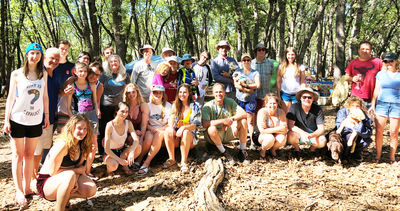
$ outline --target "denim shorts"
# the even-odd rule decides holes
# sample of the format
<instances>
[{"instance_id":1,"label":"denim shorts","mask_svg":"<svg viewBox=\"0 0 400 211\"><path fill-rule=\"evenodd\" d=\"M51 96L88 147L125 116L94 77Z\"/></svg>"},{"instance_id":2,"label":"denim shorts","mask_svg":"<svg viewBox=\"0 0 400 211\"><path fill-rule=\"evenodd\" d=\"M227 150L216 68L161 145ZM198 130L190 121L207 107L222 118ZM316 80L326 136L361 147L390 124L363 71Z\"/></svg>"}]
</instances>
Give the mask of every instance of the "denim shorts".
<instances>
[{"instance_id":1,"label":"denim shorts","mask_svg":"<svg viewBox=\"0 0 400 211\"><path fill-rule=\"evenodd\" d=\"M248 102L243 102L239 100L239 104L241 108L242 107L247 113L256 113L256 111L257 103L255 99L253 100L252 100Z\"/></svg>"},{"instance_id":2,"label":"denim shorts","mask_svg":"<svg viewBox=\"0 0 400 211\"><path fill-rule=\"evenodd\" d=\"M298 102L296 98L296 94L289 94L282 91L280 91L281 99L284 101L289 102L296 103Z\"/></svg>"},{"instance_id":3,"label":"denim shorts","mask_svg":"<svg viewBox=\"0 0 400 211\"><path fill-rule=\"evenodd\" d=\"M378 100L376 104L375 113L376 114L380 116L382 116L392 118L400 118L400 103L392 103L380 101Z\"/></svg>"}]
</instances>

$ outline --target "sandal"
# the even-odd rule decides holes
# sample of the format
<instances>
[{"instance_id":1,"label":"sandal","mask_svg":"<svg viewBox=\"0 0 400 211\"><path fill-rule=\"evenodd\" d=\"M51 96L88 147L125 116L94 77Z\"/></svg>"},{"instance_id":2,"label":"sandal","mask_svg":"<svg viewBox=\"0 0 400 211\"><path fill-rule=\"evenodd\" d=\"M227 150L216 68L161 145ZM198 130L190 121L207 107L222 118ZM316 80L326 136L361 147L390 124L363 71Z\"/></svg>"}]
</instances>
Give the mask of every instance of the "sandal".
<instances>
[{"instance_id":1,"label":"sandal","mask_svg":"<svg viewBox=\"0 0 400 211\"><path fill-rule=\"evenodd\" d=\"M147 174L149 170L149 167L143 166L141 166L137 174L139 176L143 176Z\"/></svg>"},{"instance_id":2,"label":"sandal","mask_svg":"<svg viewBox=\"0 0 400 211\"><path fill-rule=\"evenodd\" d=\"M133 169L131 170L138 171L139 170L141 166L139 162L134 162L131 168Z\"/></svg>"},{"instance_id":3,"label":"sandal","mask_svg":"<svg viewBox=\"0 0 400 211\"><path fill-rule=\"evenodd\" d=\"M374 158L372 161L373 163L378 164L382 161L381 160L380 158Z\"/></svg>"},{"instance_id":4,"label":"sandal","mask_svg":"<svg viewBox=\"0 0 400 211\"><path fill-rule=\"evenodd\" d=\"M392 165L396 163L396 160L390 160L389 163L390 164Z\"/></svg>"},{"instance_id":5,"label":"sandal","mask_svg":"<svg viewBox=\"0 0 400 211\"><path fill-rule=\"evenodd\" d=\"M165 169L166 169L176 164L176 161L174 160L168 159L163 165L162 167Z\"/></svg>"},{"instance_id":6,"label":"sandal","mask_svg":"<svg viewBox=\"0 0 400 211\"><path fill-rule=\"evenodd\" d=\"M96 181L99 179L91 173L88 174L86 174L92 181Z\"/></svg>"},{"instance_id":7,"label":"sandal","mask_svg":"<svg viewBox=\"0 0 400 211\"><path fill-rule=\"evenodd\" d=\"M181 164L181 170L180 168L181 173L185 174L188 173L189 173L189 169L188 164L184 163Z\"/></svg>"}]
</instances>

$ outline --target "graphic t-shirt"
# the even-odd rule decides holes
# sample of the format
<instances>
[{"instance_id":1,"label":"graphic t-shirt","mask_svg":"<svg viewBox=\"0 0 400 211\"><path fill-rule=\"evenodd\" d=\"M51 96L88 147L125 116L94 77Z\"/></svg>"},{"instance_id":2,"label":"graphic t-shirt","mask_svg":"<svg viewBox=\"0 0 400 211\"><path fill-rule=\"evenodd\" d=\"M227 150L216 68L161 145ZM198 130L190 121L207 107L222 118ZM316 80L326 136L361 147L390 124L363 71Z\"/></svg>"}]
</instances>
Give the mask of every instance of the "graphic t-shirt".
<instances>
[{"instance_id":1,"label":"graphic t-shirt","mask_svg":"<svg viewBox=\"0 0 400 211\"><path fill-rule=\"evenodd\" d=\"M170 114L171 108L171 104L167 102L166 103L164 109L161 103L159 106L152 103L148 103L150 113L149 114L149 125L155 128L160 128L164 126L168 123L168 119Z\"/></svg>"}]
</instances>

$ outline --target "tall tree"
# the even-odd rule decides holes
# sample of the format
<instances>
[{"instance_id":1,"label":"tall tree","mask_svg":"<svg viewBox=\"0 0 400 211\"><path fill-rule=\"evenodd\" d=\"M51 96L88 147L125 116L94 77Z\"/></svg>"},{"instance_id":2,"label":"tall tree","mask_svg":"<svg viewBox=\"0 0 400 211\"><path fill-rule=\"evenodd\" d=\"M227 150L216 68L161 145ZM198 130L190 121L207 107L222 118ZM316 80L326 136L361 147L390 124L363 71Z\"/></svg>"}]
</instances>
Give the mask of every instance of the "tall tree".
<instances>
[{"instance_id":1,"label":"tall tree","mask_svg":"<svg viewBox=\"0 0 400 211\"><path fill-rule=\"evenodd\" d=\"M346 22L345 15L345 8L346 0L339 0L337 1L336 14L336 27L335 48L335 55L336 61L334 67L334 76L335 80L339 80L342 74L343 75L345 71L345 20Z\"/></svg>"}]
</instances>

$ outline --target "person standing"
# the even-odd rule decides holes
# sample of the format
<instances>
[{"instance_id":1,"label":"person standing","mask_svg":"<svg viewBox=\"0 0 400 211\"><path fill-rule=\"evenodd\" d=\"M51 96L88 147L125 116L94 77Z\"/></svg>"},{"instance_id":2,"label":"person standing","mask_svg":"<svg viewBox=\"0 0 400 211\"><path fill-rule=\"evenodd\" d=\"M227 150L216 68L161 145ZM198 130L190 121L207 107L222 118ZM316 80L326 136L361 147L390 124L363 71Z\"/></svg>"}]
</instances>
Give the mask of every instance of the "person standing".
<instances>
[{"instance_id":1,"label":"person standing","mask_svg":"<svg viewBox=\"0 0 400 211\"><path fill-rule=\"evenodd\" d=\"M143 59L136 63L132 71L131 78L131 82L138 85L143 98L147 102L149 102L149 98L151 91L153 78L157 64L153 61L151 61L151 57L155 52L154 48L150 45L145 45L139 50L141 55L143 55Z\"/></svg>"},{"instance_id":2,"label":"person standing","mask_svg":"<svg viewBox=\"0 0 400 211\"><path fill-rule=\"evenodd\" d=\"M218 51L218 56L211 61L211 67L213 79L217 82L222 83L226 88L226 93L227 97L234 99L236 94L235 93L236 91L233 84L232 74L239 68L239 66L237 62L234 58L228 56L227 54L230 49L230 47L229 43L225 40L221 40L216 47Z\"/></svg>"},{"instance_id":3,"label":"person standing","mask_svg":"<svg viewBox=\"0 0 400 211\"><path fill-rule=\"evenodd\" d=\"M254 51L257 57L253 59L251 63L251 68L254 69L259 72L260 80L260 88L256 90L257 96L257 105L256 112L262 108L264 103L264 98L266 94L271 92L270 87L270 82L273 72L273 65L272 61L267 58L266 57L266 49L263 43L258 43L255 48Z\"/></svg>"},{"instance_id":4,"label":"person standing","mask_svg":"<svg viewBox=\"0 0 400 211\"><path fill-rule=\"evenodd\" d=\"M201 108L202 106L203 108L205 96L207 88L212 82L212 75L210 66L207 64L207 60L209 60L210 56L209 52L205 51L203 51L200 56L200 60L197 62L193 64L193 68L194 72L199 84L198 86L199 92L197 101Z\"/></svg>"},{"instance_id":5,"label":"person standing","mask_svg":"<svg viewBox=\"0 0 400 211\"><path fill-rule=\"evenodd\" d=\"M47 87L47 73L43 68L43 50L39 43L31 43L27 48L25 52L25 57L24 66L16 70L11 73L10 84L5 112L4 131L11 135L12 161L12 173L16 191L15 203L24 207L27 203L27 197L33 193L30 187L34 165L34 153L39 138L42 134L42 122L44 113L44 123L43 128L47 128L49 124L49 113Z\"/></svg>"},{"instance_id":6,"label":"person standing","mask_svg":"<svg viewBox=\"0 0 400 211\"><path fill-rule=\"evenodd\" d=\"M351 83L351 94L362 98L368 108L370 107L375 87L376 76L378 72L382 69L382 60L378 58L371 57L372 49L372 44L367 41L362 41L359 45L358 53L359 57L352 60L348 65L346 71L345 80Z\"/></svg>"},{"instance_id":7,"label":"person standing","mask_svg":"<svg viewBox=\"0 0 400 211\"><path fill-rule=\"evenodd\" d=\"M113 54L114 54L114 49L110 46L108 46L104 48L102 53L104 58L104 62L102 64L103 70L107 65L108 57Z\"/></svg>"}]
</instances>

